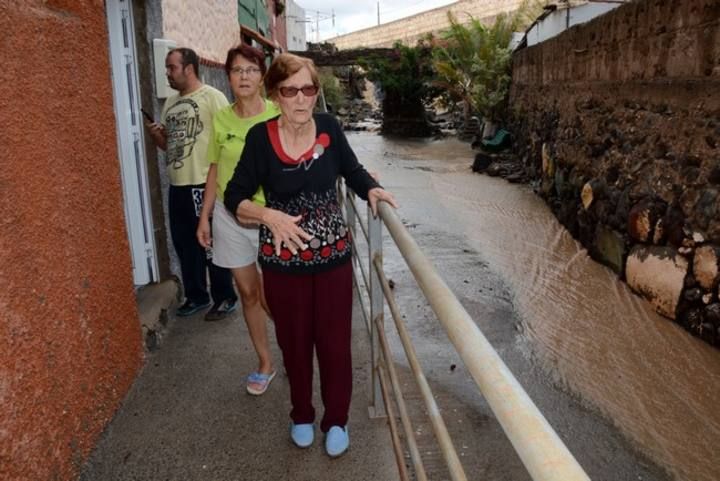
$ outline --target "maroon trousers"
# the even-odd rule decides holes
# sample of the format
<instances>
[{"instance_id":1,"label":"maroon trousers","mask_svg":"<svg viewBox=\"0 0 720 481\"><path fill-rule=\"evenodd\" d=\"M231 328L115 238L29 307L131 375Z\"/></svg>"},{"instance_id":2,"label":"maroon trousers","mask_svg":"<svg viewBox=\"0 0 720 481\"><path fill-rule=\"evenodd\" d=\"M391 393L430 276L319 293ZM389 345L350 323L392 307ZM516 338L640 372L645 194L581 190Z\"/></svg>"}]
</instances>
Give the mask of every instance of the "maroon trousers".
<instances>
[{"instance_id":1,"label":"maroon trousers","mask_svg":"<svg viewBox=\"0 0 720 481\"><path fill-rule=\"evenodd\" d=\"M312 403L313 349L317 352L322 399L325 409L320 428L325 433L333 426L343 426L347 425L352 386L351 334L352 298L352 263L348 262L325 272L305 275L290 274L267 270L263 271L264 288L268 306L274 319L277 341L282 351L284 366L290 383L292 409L290 416L295 424L314 423L315 411Z\"/></svg>"}]
</instances>

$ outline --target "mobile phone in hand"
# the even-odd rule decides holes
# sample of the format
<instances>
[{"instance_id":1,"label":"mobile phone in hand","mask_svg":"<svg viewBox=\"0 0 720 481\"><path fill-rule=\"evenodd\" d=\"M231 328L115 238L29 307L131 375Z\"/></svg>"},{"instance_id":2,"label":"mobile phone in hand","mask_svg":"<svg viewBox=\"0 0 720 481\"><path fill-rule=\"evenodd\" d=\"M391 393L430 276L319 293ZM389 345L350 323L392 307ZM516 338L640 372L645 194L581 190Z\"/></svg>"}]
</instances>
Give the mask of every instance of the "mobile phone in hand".
<instances>
[{"instance_id":1,"label":"mobile phone in hand","mask_svg":"<svg viewBox=\"0 0 720 481\"><path fill-rule=\"evenodd\" d=\"M151 115L143 109L141 107L141 112L148 122L153 123L155 123L155 121Z\"/></svg>"}]
</instances>

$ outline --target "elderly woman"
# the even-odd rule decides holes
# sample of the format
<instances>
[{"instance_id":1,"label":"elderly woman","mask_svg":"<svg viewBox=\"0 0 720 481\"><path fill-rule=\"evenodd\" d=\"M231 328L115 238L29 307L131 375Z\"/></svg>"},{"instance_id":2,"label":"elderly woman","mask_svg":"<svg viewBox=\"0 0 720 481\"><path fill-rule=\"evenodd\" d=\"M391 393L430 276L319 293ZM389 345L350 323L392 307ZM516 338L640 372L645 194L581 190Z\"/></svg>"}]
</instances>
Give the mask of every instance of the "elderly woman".
<instances>
[{"instance_id":1,"label":"elderly woman","mask_svg":"<svg viewBox=\"0 0 720 481\"><path fill-rule=\"evenodd\" d=\"M274 60L265 77L266 94L280 106L281 117L257 125L249 131L242 157L226 190L224 205L240 219L260 223L259 262L263 272L264 286L290 385L292 409L291 438L298 447L308 447L313 443L315 412L312 402L313 349L317 355L324 412L319 428L325 433L325 449L332 458L343 454L349 447L347 425L352 386L351 343L352 290L351 239L337 202L336 179L340 174L359 196L369 201L374 213L379 200L396 206L393 196L381 188L359 163L337 121L329 114L313 114L319 88L318 76L312 61L290 54L281 54ZM264 187L267 204L263 207L251 201L253 194L260 184Z\"/></svg>"},{"instance_id":2,"label":"elderly woman","mask_svg":"<svg viewBox=\"0 0 720 481\"><path fill-rule=\"evenodd\" d=\"M258 227L240 225L224 207L222 202L226 185L232 176L244 147L246 136L250 128L258 123L277 116L279 111L273 102L264 99L261 95L262 78L266 71L265 55L259 50L244 44L228 50L225 68L235 99L234 103L220 110L214 115L208 153L210 164L197 234L198 241L206 249L213 245L213 264L231 269L241 300L244 316L252 342L259 359L258 369L248 376L246 388L248 393L255 395L263 394L275 375L270 354L266 324L267 316L260 277L256 264L258 235ZM250 197L261 206L265 203L261 188ZM217 320L209 313L205 320ZM212 212L212 239L210 233L210 222Z\"/></svg>"}]
</instances>

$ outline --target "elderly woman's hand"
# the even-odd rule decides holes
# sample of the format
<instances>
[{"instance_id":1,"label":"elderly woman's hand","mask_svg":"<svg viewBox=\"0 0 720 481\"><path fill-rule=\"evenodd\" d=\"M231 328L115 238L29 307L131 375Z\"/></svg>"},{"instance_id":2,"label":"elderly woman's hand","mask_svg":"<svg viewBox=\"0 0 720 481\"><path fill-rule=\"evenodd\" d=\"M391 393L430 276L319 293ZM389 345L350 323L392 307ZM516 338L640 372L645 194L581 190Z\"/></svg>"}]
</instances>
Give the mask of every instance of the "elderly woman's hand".
<instances>
[{"instance_id":1,"label":"elderly woman's hand","mask_svg":"<svg viewBox=\"0 0 720 481\"><path fill-rule=\"evenodd\" d=\"M377 216L377 207L378 201L385 201L393 207L397 209L398 205L393 195L389 192L379 187L368 190L368 201L372 210L373 216Z\"/></svg>"},{"instance_id":2,"label":"elderly woman's hand","mask_svg":"<svg viewBox=\"0 0 720 481\"><path fill-rule=\"evenodd\" d=\"M302 218L302 215L295 216L291 216L283 212L273 209L268 209L263 219L263 223L270 229L273 235L276 255L280 255L283 243L295 256L298 250L303 250L307 248L305 242L311 240L312 236L307 233L302 229L298 225Z\"/></svg>"}]
</instances>

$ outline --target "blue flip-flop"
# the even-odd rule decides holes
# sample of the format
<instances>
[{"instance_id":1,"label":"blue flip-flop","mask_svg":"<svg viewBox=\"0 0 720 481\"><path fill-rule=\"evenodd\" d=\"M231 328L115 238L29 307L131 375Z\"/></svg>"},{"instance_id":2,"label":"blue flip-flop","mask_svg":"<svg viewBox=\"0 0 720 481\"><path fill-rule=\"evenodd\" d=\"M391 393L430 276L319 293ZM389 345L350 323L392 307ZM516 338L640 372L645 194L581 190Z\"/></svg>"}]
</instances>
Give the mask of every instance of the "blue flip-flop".
<instances>
[{"instance_id":1,"label":"blue flip-flop","mask_svg":"<svg viewBox=\"0 0 720 481\"><path fill-rule=\"evenodd\" d=\"M267 374L256 372L250 374L247 379L247 384L246 389L249 394L258 396L264 394L271 382L274 378L276 374L276 371L272 371L271 373ZM260 389L251 388L251 384L259 385Z\"/></svg>"}]
</instances>

